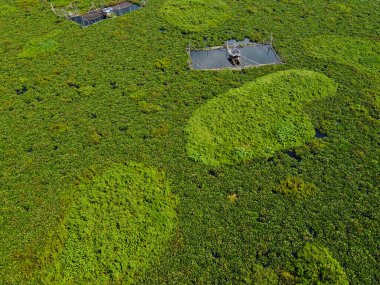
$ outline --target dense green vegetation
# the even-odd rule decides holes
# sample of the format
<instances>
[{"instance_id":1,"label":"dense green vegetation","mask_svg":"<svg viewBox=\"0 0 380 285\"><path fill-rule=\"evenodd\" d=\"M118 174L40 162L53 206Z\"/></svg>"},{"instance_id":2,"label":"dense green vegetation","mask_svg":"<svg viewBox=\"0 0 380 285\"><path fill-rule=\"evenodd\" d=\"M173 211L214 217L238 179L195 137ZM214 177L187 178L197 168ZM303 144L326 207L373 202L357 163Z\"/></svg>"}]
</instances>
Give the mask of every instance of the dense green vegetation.
<instances>
[{"instance_id":1,"label":"dense green vegetation","mask_svg":"<svg viewBox=\"0 0 380 285\"><path fill-rule=\"evenodd\" d=\"M21 58L30 58L45 57L52 53L54 53L58 48L58 44L57 40L54 39L59 36L62 32L61 30L57 30L50 33L39 38L33 39L31 40L27 43L19 54L20 59Z\"/></svg>"},{"instance_id":2,"label":"dense green vegetation","mask_svg":"<svg viewBox=\"0 0 380 285\"><path fill-rule=\"evenodd\" d=\"M197 161L201 161L209 165L228 164L243 161L258 157L268 158L277 151L284 150L302 145L314 136L315 130L308 116L303 110L305 104L310 103L317 99L335 95L336 89L334 82L322 74L309 71L289 70L275 73L262 77L251 83L247 83L242 87L230 91L226 94L210 100L195 112L186 129L189 142L187 148L190 157Z\"/></svg>"},{"instance_id":3,"label":"dense green vegetation","mask_svg":"<svg viewBox=\"0 0 380 285\"><path fill-rule=\"evenodd\" d=\"M358 38L347 37L329 36L324 35L311 38L307 38L302 41L304 49L314 57L347 65L360 70L371 70L377 72L380 68L380 43Z\"/></svg>"},{"instance_id":4,"label":"dense green vegetation","mask_svg":"<svg viewBox=\"0 0 380 285\"><path fill-rule=\"evenodd\" d=\"M182 0L184 1L168 0L160 10L163 18L167 21L185 32L189 32L204 31L204 30L217 27L221 22L229 17L230 13L228 5L221 0L207 1L209 0Z\"/></svg>"},{"instance_id":5,"label":"dense green vegetation","mask_svg":"<svg viewBox=\"0 0 380 285\"><path fill-rule=\"evenodd\" d=\"M334 259L326 248L322 247L312 244L306 244L305 246L299 254L297 262L296 261L297 275L299 276L299 280L300 284L335 284L348 285L349 283L343 269L339 263Z\"/></svg>"},{"instance_id":6,"label":"dense green vegetation","mask_svg":"<svg viewBox=\"0 0 380 285\"><path fill-rule=\"evenodd\" d=\"M174 231L176 220L176 214L174 209L176 205L176 199L172 194L163 174L152 168L147 168L142 165L132 163L127 166L119 165L118 164L78 186L78 193L83 193L74 204L63 223L65 228L63 243L55 248L46 250L39 257L43 267L48 265L47 261L54 264L42 274L42 281L47 284L75 283L80 284L100 284L119 283L128 284L135 283L138 276L143 274L150 264L152 259L160 253L164 247L163 245ZM56 257L51 260L55 253Z\"/></svg>"},{"instance_id":7,"label":"dense green vegetation","mask_svg":"<svg viewBox=\"0 0 380 285\"><path fill-rule=\"evenodd\" d=\"M50 10L49 1L29 0L0 0L0 57L0 284L41 284L40 280L51 281L53 271L69 277L70 271L61 270L69 249L61 245L78 234L68 232L67 225L78 212L80 202L94 192L90 186L112 171L121 175L130 161L147 166L141 173L165 173L171 192L178 197L176 227L170 236L166 232L150 247L159 250L145 259L145 252L133 274L122 277L143 284L327 284L334 282L365 285L379 284L380 180L379 174L380 80L377 61L380 29L378 0L258 0L224 1L228 8L220 19L201 29L195 29L189 20L207 22L201 15L189 12L172 17L164 13L169 1L150 0L144 9L82 29L75 23L55 16ZM327 96L302 105L303 118L327 137L306 139L303 144L276 151L269 159L256 157L234 164L207 165L190 159L187 151L188 137L185 131L189 121L208 102L277 72L292 69L308 70L323 74L338 85L336 96ZM269 40L271 32L274 38L273 45L286 64L234 71L206 72L188 70L186 47L190 44L198 47L220 45L230 38L242 39L246 37L262 42ZM296 192L315 184L310 194L301 199L279 192L280 187ZM106 263L104 268L111 268L115 261L105 259ZM323 43L326 38L335 43L337 48ZM192 7L189 1L177 0L185 7ZM86 251L96 237L91 236L86 245ZM104 272L100 278L112 278L110 272ZM160 189L167 189L160 178ZM182 26L188 16L189 26ZM113 225L112 220L104 220L106 224ZM206 9L212 19L216 15Z\"/></svg>"}]
</instances>

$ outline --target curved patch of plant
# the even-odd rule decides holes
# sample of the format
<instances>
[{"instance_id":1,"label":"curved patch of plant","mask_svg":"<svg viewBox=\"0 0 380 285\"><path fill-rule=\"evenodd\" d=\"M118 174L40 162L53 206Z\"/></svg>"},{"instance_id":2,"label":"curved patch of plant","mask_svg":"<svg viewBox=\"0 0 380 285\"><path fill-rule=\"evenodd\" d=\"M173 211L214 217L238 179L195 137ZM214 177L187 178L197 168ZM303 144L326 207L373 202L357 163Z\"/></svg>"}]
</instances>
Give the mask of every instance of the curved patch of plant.
<instances>
[{"instance_id":1,"label":"curved patch of plant","mask_svg":"<svg viewBox=\"0 0 380 285\"><path fill-rule=\"evenodd\" d=\"M141 276L155 258L163 249L163 244L171 235L176 225L176 199L173 195L163 173L137 163L131 163L127 166L118 164L87 182L80 185L78 190L81 196L70 211L65 221L64 231L65 240L53 266L44 273L43 282L50 284L72 283L79 284L127 284L134 283L136 276Z\"/></svg>"},{"instance_id":2,"label":"curved patch of plant","mask_svg":"<svg viewBox=\"0 0 380 285\"><path fill-rule=\"evenodd\" d=\"M279 151L302 145L313 137L315 133L314 128L308 115L302 109L302 105L313 100L336 94L337 86L334 81L322 74L316 72L303 70L287 70L268 75L246 84L240 88L231 90L225 94L211 100L194 112L185 129L188 136L187 153L193 159L210 165L231 164L255 158L267 158Z\"/></svg>"},{"instance_id":3,"label":"curved patch of plant","mask_svg":"<svg viewBox=\"0 0 380 285\"><path fill-rule=\"evenodd\" d=\"M296 272L298 279L297 284L303 284L338 285L349 285L348 279L343 269L337 260L330 253L327 248L320 246L308 243L301 251L298 256L296 263Z\"/></svg>"}]
</instances>

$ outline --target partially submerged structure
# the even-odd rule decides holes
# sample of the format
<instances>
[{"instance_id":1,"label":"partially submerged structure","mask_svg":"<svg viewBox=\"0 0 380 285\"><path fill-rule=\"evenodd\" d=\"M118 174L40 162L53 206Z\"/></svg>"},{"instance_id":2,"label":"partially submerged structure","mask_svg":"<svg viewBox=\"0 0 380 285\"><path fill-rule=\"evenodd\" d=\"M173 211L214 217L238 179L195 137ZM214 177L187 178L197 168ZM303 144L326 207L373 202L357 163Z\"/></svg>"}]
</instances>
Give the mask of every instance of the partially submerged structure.
<instances>
[{"instance_id":1,"label":"partially submerged structure","mask_svg":"<svg viewBox=\"0 0 380 285\"><path fill-rule=\"evenodd\" d=\"M227 42L226 46L228 55L228 60L235 66L239 66L241 63L241 54L240 50L234 45L231 49L228 44Z\"/></svg>"},{"instance_id":2,"label":"partially submerged structure","mask_svg":"<svg viewBox=\"0 0 380 285\"><path fill-rule=\"evenodd\" d=\"M58 15L63 16L79 24L83 28L109 18L114 18L112 17L120 16L133 11L141 8L144 5L140 5L130 2L122 2L117 4L100 8L98 8L93 5L91 9L87 13L79 14L78 10L72 5L68 6L67 9L56 9L52 6L53 12Z\"/></svg>"},{"instance_id":3,"label":"partially submerged structure","mask_svg":"<svg viewBox=\"0 0 380 285\"><path fill-rule=\"evenodd\" d=\"M187 49L190 58L189 63L191 69L202 70L238 69L254 66L259 66L273 64L281 64L282 61L273 48L271 43L267 44L260 44L252 42L248 39L244 39L243 41L230 40L223 46L195 50Z\"/></svg>"}]
</instances>

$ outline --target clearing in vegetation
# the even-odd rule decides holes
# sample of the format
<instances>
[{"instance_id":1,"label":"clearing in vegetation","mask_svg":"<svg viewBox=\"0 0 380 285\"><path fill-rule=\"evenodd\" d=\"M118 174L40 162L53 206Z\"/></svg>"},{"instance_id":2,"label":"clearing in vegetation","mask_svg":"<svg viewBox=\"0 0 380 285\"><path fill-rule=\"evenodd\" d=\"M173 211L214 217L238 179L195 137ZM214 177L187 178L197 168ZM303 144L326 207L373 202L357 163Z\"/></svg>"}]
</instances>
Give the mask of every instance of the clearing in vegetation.
<instances>
[{"instance_id":1,"label":"clearing in vegetation","mask_svg":"<svg viewBox=\"0 0 380 285\"><path fill-rule=\"evenodd\" d=\"M302 109L303 105L317 99L335 95L337 87L335 83L324 75L313 71L297 70L289 70L271 74L246 84L240 88L231 90L225 94L209 101L197 110L190 119L186 130L188 137L187 151L190 157L197 161L212 165L225 164L230 164L254 158L267 158L271 156L277 151L285 150L293 147L300 146L315 136L315 130L308 116Z\"/></svg>"},{"instance_id":2,"label":"clearing in vegetation","mask_svg":"<svg viewBox=\"0 0 380 285\"><path fill-rule=\"evenodd\" d=\"M164 175L156 170L136 163L125 165L117 164L100 174L95 176L89 181L81 183L77 192L80 196L71 208L64 222L64 228L61 234L62 244L41 256L42 267L48 266L41 274L40 279L49 284L75 283L80 284L128 284L135 283L137 276L141 276L158 254L165 248L165 244L173 232L176 225L176 198L171 194L170 187ZM48 259L54 252L56 256L54 260ZM51 267L48 262L54 262Z\"/></svg>"}]
</instances>

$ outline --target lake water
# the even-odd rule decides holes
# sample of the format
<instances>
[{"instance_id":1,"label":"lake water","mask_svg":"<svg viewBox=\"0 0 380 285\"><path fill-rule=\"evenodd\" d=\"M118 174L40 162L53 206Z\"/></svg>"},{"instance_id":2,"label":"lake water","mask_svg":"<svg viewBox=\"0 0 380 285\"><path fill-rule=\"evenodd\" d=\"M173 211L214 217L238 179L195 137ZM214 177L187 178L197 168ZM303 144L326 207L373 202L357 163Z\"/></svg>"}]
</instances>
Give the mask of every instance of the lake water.
<instances>
[{"instance_id":1,"label":"lake water","mask_svg":"<svg viewBox=\"0 0 380 285\"><path fill-rule=\"evenodd\" d=\"M235 45L240 52L241 56L241 64L237 66L233 65L228 59L227 49L224 46L216 49L202 50L194 50L190 51L191 63L191 67L198 70L207 69L219 69L230 68L234 69L252 66L257 66L269 64L277 64L281 63L281 59L277 55L273 48L269 45L259 44L255 44L246 39L244 41L238 42L232 40L228 42L229 46Z\"/></svg>"},{"instance_id":2,"label":"lake water","mask_svg":"<svg viewBox=\"0 0 380 285\"><path fill-rule=\"evenodd\" d=\"M327 137L327 135L322 133L317 129L315 129L315 138L323 138Z\"/></svg>"}]
</instances>

